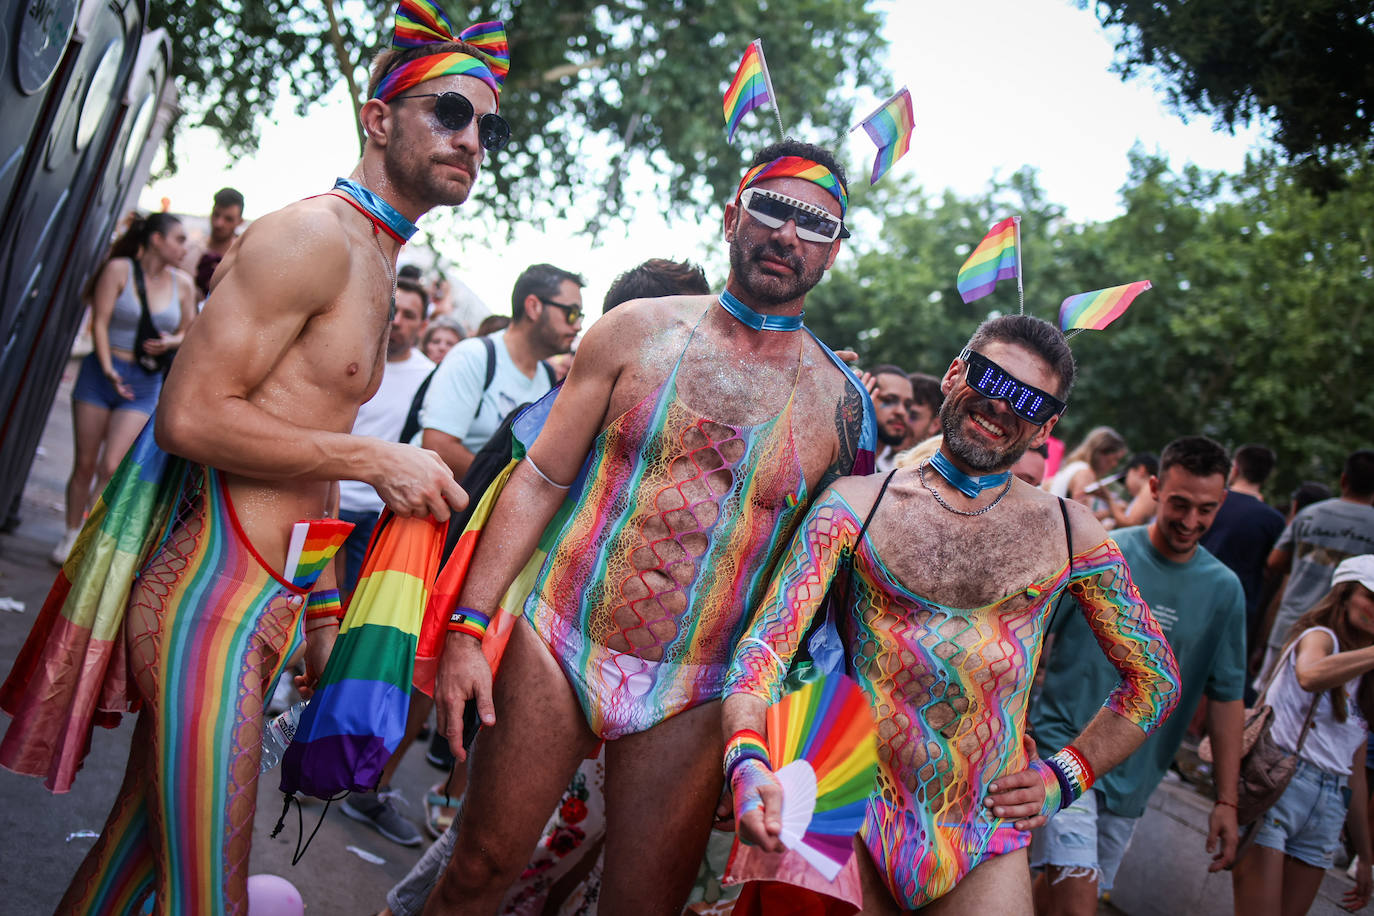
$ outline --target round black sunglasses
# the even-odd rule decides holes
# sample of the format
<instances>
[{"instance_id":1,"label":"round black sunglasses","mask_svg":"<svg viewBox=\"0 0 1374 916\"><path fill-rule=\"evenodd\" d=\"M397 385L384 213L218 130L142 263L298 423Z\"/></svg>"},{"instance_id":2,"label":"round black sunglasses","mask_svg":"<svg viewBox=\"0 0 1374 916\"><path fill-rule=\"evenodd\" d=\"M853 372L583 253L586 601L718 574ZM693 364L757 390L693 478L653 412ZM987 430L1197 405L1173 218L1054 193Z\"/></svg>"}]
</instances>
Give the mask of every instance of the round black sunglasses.
<instances>
[{"instance_id":1,"label":"round black sunglasses","mask_svg":"<svg viewBox=\"0 0 1374 916\"><path fill-rule=\"evenodd\" d=\"M462 131L473 121L474 109L469 99L460 93L450 91L441 93L416 94L397 97L401 99L435 98L435 116L441 126L451 131ZM495 152L504 147L510 138L510 127L505 119L494 113L486 113L477 118L479 142L484 149Z\"/></svg>"}]
</instances>

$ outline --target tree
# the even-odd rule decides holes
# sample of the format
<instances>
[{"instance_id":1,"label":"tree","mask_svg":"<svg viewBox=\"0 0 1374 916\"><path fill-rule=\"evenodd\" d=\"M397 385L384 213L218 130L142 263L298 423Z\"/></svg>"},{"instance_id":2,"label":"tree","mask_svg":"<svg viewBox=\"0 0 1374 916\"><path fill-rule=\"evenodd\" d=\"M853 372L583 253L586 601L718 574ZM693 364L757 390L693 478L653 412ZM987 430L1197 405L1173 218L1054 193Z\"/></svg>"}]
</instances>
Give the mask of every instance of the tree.
<instances>
[{"instance_id":1,"label":"tree","mask_svg":"<svg viewBox=\"0 0 1374 916\"><path fill-rule=\"evenodd\" d=\"M1338 159L1369 146L1374 134L1370 105L1374 104L1374 5L1367 0L1210 0L1190 3L1153 0L1096 0L1093 5L1101 24L1123 28L1116 68L1126 79L1146 68L1158 69L1169 102L1181 113L1195 112L1214 117L1218 124L1231 129L1260 115L1273 121L1275 140L1293 161L1301 164L1303 181L1323 192L1342 185L1343 171Z\"/></svg>"},{"instance_id":2,"label":"tree","mask_svg":"<svg viewBox=\"0 0 1374 916\"><path fill-rule=\"evenodd\" d=\"M745 154L777 136L772 113L764 109L749 117L732 150L725 141L720 102L747 43L761 36L788 129L825 143L842 136L851 121L853 93L841 87L877 87L884 82L880 18L865 0L774 0L754 3L678 0L657 4L579 0L508 0L485 4L446 4L455 26L492 18L506 21L512 62L500 112L512 125L512 142L483 166L494 187L489 206L497 224L582 213L588 226L618 217L625 199L619 175L632 164L652 169L669 204L704 212L733 190ZM173 72L192 123L214 127L232 153L249 152L283 82L290 83L303 114L343 79L359 107L367 85L367 63L389 40L394 5L376 0L327 0L181 3L153 0L150 25L166 27L174 42Z\"/></svg>"}]
</instances>

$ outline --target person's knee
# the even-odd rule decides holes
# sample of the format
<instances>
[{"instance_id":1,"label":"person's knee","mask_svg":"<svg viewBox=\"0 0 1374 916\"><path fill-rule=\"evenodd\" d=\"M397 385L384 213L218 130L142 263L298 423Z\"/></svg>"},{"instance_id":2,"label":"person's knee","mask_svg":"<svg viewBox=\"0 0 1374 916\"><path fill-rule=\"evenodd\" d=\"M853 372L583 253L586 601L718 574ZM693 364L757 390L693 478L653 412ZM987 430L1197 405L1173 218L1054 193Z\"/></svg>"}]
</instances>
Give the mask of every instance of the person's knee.
<instances>
[{"instance_id":1,"label":"person's knee","mask_svg":"<svg viewBox=\"0 0 1374 916\"><path fill-rule=\"evenodd\" d=\"M517 879L528 858L528 852L523 856L512 847L508 849L491 842L464 843L461 836L433 892L440 903L446 904L467 901L472 897L503 891Z\"/></svg>"},{"instance_id":2,"label":"person's knee","mask_svg":"<svg viewBox=\"0 0 1374 916\"><path fill-rule=\"evenodd\" d=\"M100 480L106 481L113 477L116 472L124 455L111 456L108 449L100 458L97 468Z\"/></svg>"},{"instance_id":3,"label":"person's knee","mask_svg":"<svg viewBox=\"0 0 1374 916\"><path fill-rule=\"evenodd\" d=\"M1049 866L1046 871L1049 908L1047 916L1093 916L1097 911L1099 873L1097 868L1088 866Z\"/></svg>"}]
</instances>

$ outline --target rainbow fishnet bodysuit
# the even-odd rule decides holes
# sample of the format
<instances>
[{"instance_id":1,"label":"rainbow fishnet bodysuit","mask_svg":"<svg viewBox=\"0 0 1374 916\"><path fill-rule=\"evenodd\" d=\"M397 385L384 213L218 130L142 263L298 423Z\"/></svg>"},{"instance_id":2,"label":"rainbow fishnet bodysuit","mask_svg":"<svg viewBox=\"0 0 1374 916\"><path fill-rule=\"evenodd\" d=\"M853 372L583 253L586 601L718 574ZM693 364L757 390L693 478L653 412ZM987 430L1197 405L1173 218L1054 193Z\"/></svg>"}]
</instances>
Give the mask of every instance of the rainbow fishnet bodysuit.
<instances>
[{"instance_id":1,"label":"rainbow fishnet bodysuit","mask_svg":"<svg viewBox=\"0 0 1374 916\"><path fill-rule=\"evenodd\" d=\"M753 426L731 426L694 413L676 394L681 355L663 384L603 430L589 455L585 488L538 575L524 614L562 666L593 731L607 740L642 731L682 711L718 696L748 609L757 605L768 585L768 574L808 504L807 488L790 429L797 379L785 405L776 417Z\"/></svg>"},{"instance_id":2,"label":"rainbow fishnet bodysuit","mask_svg":"<svg viewBox=\"0 0 1374 916\"><path fill-rule=\"evenodd\" d=\"M984 607L966 610L939 605L907 591L888 571L867 537L855 545L861 523L844 499L832 491L814 505L783 559L756 623L741 643L724 692L752 693L771 703L777 701L784 671L836 571L845 550L854 549L849 604L840 623L849 668L870 697L878 723L879 777L860 833L894 898L902 907L917 908L945 894L980 861L1027 846L1030 835L991 815L983 805L987 785L997 776L1025 769L1023 737L1028 694L1050 608L1064 587L1075 597L1101 647L1123 677L1105 705L1149 732L1165 719L1178 698L1178 671L1172 651L1133 584L1121 553L1110 539L1077 555L1052 575Z\"/></svg>"}]
</instances>

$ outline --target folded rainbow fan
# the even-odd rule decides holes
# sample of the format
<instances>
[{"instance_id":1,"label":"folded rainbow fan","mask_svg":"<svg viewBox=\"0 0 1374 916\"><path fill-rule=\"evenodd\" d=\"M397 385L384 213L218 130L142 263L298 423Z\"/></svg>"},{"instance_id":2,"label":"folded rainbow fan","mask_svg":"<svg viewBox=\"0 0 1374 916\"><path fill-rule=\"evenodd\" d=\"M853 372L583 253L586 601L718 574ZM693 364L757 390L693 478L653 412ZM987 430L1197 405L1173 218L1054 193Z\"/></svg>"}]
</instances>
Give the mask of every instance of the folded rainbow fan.
<instances>
[{"instance_id":1,"label":"folded rainbow fan","mask_svg":"<svg viewBox=\"0 0 1374 916\"><path fill-rule=\"evenodd\" d=\"M808 684L774 704L767 712L767 740L770 757L783 792L781 841L789 848L794 849L827 879L833 881L853 853L853 838L860 828L877 770L876 730L868 698L853 680L843 675L834 675Z\"/></svg>"}]
</instances>

